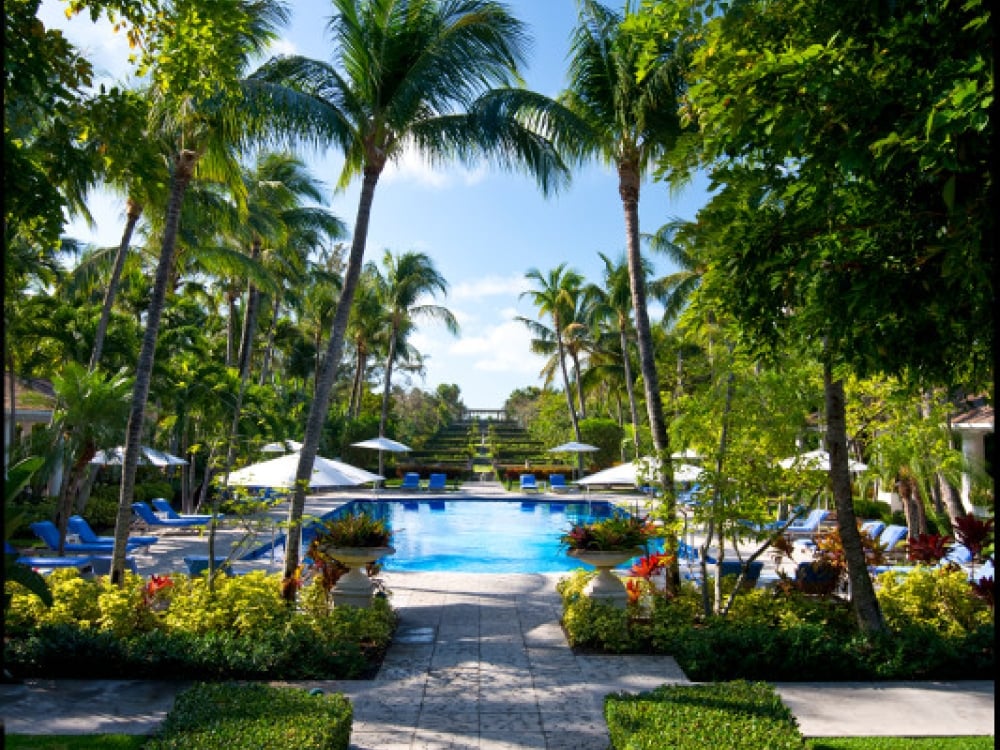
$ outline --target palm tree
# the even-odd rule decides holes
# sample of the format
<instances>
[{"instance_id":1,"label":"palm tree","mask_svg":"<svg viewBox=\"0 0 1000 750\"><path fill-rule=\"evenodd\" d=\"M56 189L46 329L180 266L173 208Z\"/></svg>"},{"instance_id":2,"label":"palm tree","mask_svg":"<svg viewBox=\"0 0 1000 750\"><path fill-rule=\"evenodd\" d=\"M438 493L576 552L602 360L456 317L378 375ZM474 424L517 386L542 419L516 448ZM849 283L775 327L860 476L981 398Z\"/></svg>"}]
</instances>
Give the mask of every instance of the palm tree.
<instances>
[{"instance_id":1,"label":"palm tree","mask_svg":"<svg viewBox=\"0 0 1000 750\"><path fill-rule=\"evenodd\" d=\"M448 332L457 335L459 327L454 315L446 308L435 304L421 303L422 298L440 293L446 296L448 284L436 269L432 260L425 253L405 252L396 257L387 249L382 260L386 273L379 288L382 308L387 314L389 326L388 337L388 349L385 362L384 381L379 428L379 436L384 436L388 415L393 367L398 355L397 351L401 343L405 345L407 336L412 330L412 324L418 317L443 322ZM383 472L383 452L379 451L379 474Z\"/></svg>"},{"instance_id":2,"label":"palm tree","mask_svg":"<svg viewBox=\"0 0 1000 750\"><path fill-rule=\"evenodd\" d=\"M559 100L586 124L588 131L588 152L617 169L625 222L627 255L640 366L654 447L661 456L667 457L669 449L646 301L646 286L641 253L638 210L641 181L652 165L674 145L682 131L678 113L678 101L683 85L678 50L664 49L650 59L646 39L637 37L622 26L624 16L609 10L593 0L581 0L580 21L572 36L568 87ZM673 518L673 486L669 460L662 460L662 482L667 503L663 510L667 518ZM643 60L653 60L645 69Z\"/></svg>"},{"instance_id":3,"label":"palm tree","mask_svg":"<svg viewBox=\"0 0 1000 750\"><path fill-rule=\"evenodd\" d=\"M566 347L563 333L572 319L582 292L583 278L579 273L571 269L567 270L564 263L549 271L548 276L533 267L525 274L526 278L537 283L538 288L524 292L520 296L530 296L540 315L552 317L553 327L548 329L534 321L519 317L520 321L526 324L541 341L548 339L555 342L557 363L562 373L565 394L576 441L581 441L578 412L574 401L566 365ZM578 458L582 470L582 454Z\"/></svg>"},{"instance_id":4,"label":"palm tree","mask_svg":"<svg viewBox=\"0 0 1000 750\"><path fill-rule=\"evenodd\" d=\"M365 266L360 278L355 296L348 328L346 335L353 347L355 359L355 365L348 412L348 417L357 418L360 413L364 385L367 381L368 363L377 345L380 332L388 326L388 315L382 304L378 289L381 275L376 264L369 262Z\"/></svg>"},{"instance_id":5,"label":"palm tree","mask_svg":"<svg viewBox=\"0 0 1000 750\"><path fill-rule=\"evenodd\" d=\"M602 253L598 254L604 264L603 285L590 284L584 292L593 299L593 316L596 321L609 321L619 336L623 377L627 391L631 422L635 444L635 454L638 458L639 422L638 409L635 394L634 381L631 371L629 336L632 331L632 303L630 278L626 259L622 258L615 262ZM649 270L647 265L645 273Z\"/></svg>"},{"instance_id":6,"label":"palm tree","mask_svg":"<svg viewBox=\"0 0 1000 750\"><path fill-rule=\"evenodd\" d=\"M175 0L147 48L153 64L151 90L153 121L166 140L175 144L170 159L171 176L160 251L138 362L126 434L110 581L119 585L124 582L126 546L131 520L136 470L159 329L169 283L173 275L174 257L184 196L199 164L230 177L239 173L233 151L240 141L253 133L252 126L257 125L239 105L240 76L247 68L249 60L263 52L267 44L275 38L275 28L287 20L287 9L279 3L260 0L217 0L209 7L197 0ZM202 38L207 23L213 24L214 44L205 45Z\"/></svg>"},{"instance_id":7,"label":"palm tree","mask_svg":"<svg viewBox=\"0 0 1000 750\"><path fill-rule=\"evenodd\" d=\"M340 146L346 156L338 185L342 188L360 174L362 185L344 282L303 439L297 485L289 510L289 543L284 576L289 583L299 562L299 528L304 509L305 495L342 350L352 302L361 271L376 185L387 163L400 157L411 146L439 164L457 158L469 162L485 155L505 165L521 162L546 192L567 178L566 170L552 143L518 118L519 106L539 97L511 85L518 80L518 66L523 60L527 39L523 26L500 4L491 0L412 0L404 4L393 0L332 0L336 12L329 25L334 38L336 65L294 56L272 60L256 75L264 108L293 125L310 127L310 137Z\"/></svg>"}]
</instances>

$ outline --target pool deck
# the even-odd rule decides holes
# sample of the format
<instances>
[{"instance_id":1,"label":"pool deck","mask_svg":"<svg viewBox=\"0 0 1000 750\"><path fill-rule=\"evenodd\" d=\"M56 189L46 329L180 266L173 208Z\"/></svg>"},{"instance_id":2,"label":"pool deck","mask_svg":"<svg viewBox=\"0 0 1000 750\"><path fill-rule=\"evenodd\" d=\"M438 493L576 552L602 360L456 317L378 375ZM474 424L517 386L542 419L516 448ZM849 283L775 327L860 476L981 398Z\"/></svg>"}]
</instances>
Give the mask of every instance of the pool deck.
<instances>
[{"instance_id":1,"label":"pool deck","mask_svg":"<svg viewBox=\"0 0 1000 750\"><path fill-rule=\"evenodd\" d=\"M401 623L379 673L373 680L296 682L291 684L347 694L354 706L352 750L408 750L444 748L606 750L609 742L602 711L603 697L610 692L646 690L665 683L682 684L690 682L671 656L576 654L568 646L558 621L562 609L554 585L563 574L477 574L385 571L383 575ZM806 736L963 736L994 734L994 681L916 683L783 683L775 686ZM187 683L120 680L26 680L20 684L0 684L0 712L6 732L32 734L153 733ZM183 554L205 554L205 538L173 534L154 545L157 553L136 559L143 573L183 569ZM359 495L346 494L309 501L309 511L317 515ZM472 484L464 493L470 496L513 496L499 488ZM279 568L266 558L252 564L273 571ZM457 500L464 494L451 492L444 497ZM397 496L379 491L379 497Z\"/></svg>"}]
</instances>

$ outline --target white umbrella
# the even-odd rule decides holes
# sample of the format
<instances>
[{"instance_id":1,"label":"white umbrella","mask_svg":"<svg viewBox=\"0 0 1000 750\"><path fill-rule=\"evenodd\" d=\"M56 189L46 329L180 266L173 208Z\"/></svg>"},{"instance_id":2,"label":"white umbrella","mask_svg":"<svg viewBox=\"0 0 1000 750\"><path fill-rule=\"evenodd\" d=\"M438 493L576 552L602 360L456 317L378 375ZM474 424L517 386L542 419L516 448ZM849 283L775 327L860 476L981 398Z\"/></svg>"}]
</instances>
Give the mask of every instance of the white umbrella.
<instances>
[{"instance_id":1,"label":"white umbrella","mask_svg":"<svg viewBox=\"0 0 1000 750\"><path fill-rule=\"evenodd\" d=\"M261 448L261 452L268 453L274 453L297 452L302 449L303 444L293 440L288 439L275 442L268 443Z\"/></svg>"},{"instance_id":2,"label":"white umbrella","mask_svg":"<svg viewBox=\"0 0 1000 750\"><path fill-rule=\"evenodd\" d=\"M300 458L299 453L292 453L251 465L230 473L228 481L229 485L281 488L291 489L294 485ZM344 463L316 455L308 488L355 486L384 479L383 477Z\"/></svg>"},{"instance_id":3,"label":"white umbrella","mask_svg":"<svg viewBox=\"0 0 1000 750\"><path fill-rule=\"evenodd\" d=\"M156 450L147 446L140 446L139 464L160 467L187 465L188 461L168 453ZM118 446L114 448L98 451L89 463L97 465L122 465L124 457L124 446Z\"/></svg>"},{"instance_id":4,"label":"white umbrella","mask_svg":"<svg viewBox=\"0 0 1000 750\"><path fill-rule=\"evenodd\" d=\"M588 476L576 481L576 483L587 486L594 485L638 485L638 478L640 474L652 478L657 470L660 463L654 458L647 457L633 461L617 465Z\"/></svg>"},{"instance_id":5,"label":"white umbrella","mask_svg":"<svg viewBox=\"0 0 1000 750\"><path fill-rule=\"evenodd\" d=\"M577 453L588 452L594 452L599 450L599 448L595 446L575 441L571 441L549 449L548 452L556 453L559 452L573 452Z\"/></svg>"},{"instance_id":6,"label":"white umbrella","mask_svg":"<svg viewBox=\"0 0 1000 750\"><path fill-rule=\"evenodd\" d=\"M379 454L379 462L378 466L380 474L383 470L383 451L398 452L406 452L412 450L409 446L383 436L378 436L363 441L357 442L352 444L353 446L378 450Z\"/></svg>"},{"instance_id":7,"label":"white umbrella","mask_svg":"<svg viewBox=\"0 0 1000 750\"><path fill-rule=\"evenodd\" d=\"M377 437L358 442L352 444L353 446L374 449L381 451L402 452L406 452L412 450L409 446L383 436Z\"/></svg>"},{"instance_id":8,"label":"white umbrella","mask_svg":"<svg viewBox=\"0 0 1000 750\"><path fill-rule=\"evenodd\" d=\"M697 460L703 457L695 451L690 449L685 449L685 450L671 454L671 458L674 459Z\"/></svg>"},{"instance_id":9,"label":"white umbrella","mask_svg":"<svg viewBox=\"0 0 1000 750\"><path fill-rule=\"evenodd\" d=\"M830 461L829 454L826 450L820 449L783 459L778 462L782 468L791 469L826 471L830 471ZM848 463L849 471L855 473L864 471L868 468L866 464L849 458Z\"/></svg>"}]
</instances>

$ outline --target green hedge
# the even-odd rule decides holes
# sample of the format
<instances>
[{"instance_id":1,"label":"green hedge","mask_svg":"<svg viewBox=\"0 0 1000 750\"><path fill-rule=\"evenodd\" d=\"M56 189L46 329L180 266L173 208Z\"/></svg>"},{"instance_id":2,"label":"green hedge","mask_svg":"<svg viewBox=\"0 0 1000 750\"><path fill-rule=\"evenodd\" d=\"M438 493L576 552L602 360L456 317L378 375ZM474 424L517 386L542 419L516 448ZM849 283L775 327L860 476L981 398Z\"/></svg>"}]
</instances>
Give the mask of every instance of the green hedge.
<instances>
[{"instance_id":1,"label":"green hedge","mask_svg":"<svg viewBox=\"0 0 1000 750\"><path fill-rule=\"evenodd\" d=\"M178 750L192 748L203 750L230 750L234 748L253 748L257 750L345 750L349 747L353 708L347 698L340 693L326 694L288 687L274 687L257 684L201 684L196 685L180 694L157 735L145 746L145 750Z\"/></svg>"},{"instance_id":2,"label":"green hedge","mask_svg":"<svg viewBox=\"0 0 1000 750\"><path fill-rule=\"evenodd\" d=\"M793 716L774 690L765 683L736 682L701 685L668 685L640 695L618 694L605 697L604 710L612 745L617 750L702 750L706 748L725 748L729 750L800 750L809 747L798 730Z\"/></svg>"}]
</instances>

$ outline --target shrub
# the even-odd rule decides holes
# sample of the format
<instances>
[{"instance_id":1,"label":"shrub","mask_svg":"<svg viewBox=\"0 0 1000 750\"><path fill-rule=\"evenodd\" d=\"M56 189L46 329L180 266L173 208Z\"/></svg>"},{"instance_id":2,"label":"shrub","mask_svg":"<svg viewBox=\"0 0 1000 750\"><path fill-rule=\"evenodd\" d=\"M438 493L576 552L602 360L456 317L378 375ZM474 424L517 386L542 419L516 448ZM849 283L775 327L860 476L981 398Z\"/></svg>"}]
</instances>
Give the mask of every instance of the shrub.
<instances>
[{"instance_id":1,"label":"shrub","mask_svg":"<svg viewBox=\"0 0 1000 750\"><path fill-rule=\"evenodd\" d=\"M124 587L112 586L106 576L87 581L74 570L58 570L49 577L55 605L48 609L19 585L7 582L12 601L7 610L5 652L6 667L19 676L75 678L132 676L165 678L347 679L373 674L389 643L397 620L386 597L377 597L370 608L329 607L304 595L301 610L288 606L279 598L281 576L258 571L242 576L217 578L215 593L209 593L205 577L172 576L169 584L152 591L144 579L128 573Z\"/></svg>"},{"instance_id":2,"label":"shrub","mask_svg":"<svg viewBox=\"0 0 1000 750\"><path fill-rule=\"evenodd\" d=\"M302 689L251 684L241 685L200 683L179 694L173 708L167 716L158 734L145 747L149 750L167 750L194 747L207 750L253 747L262 750L284 750L288 748L321 748L333 750L346 750L349 746L352 717L351 703L341 694L313 694Z\"/></svg>"},{"instance_id":3,"label":"shrub","mask_svg":"<svg viewBox=\"0 0 1000 750\"><path fill-rule=\"evenodd\" d=\"M808 747L797 728L793 715L772 688L764 683L735 682L705 685L668 685L640 695L617 694L605 697L604 711L613 747L623 749L642 748L647 749L696 750L713 747L731 750L800 749Z\"/></svg>"}]
</instances>

